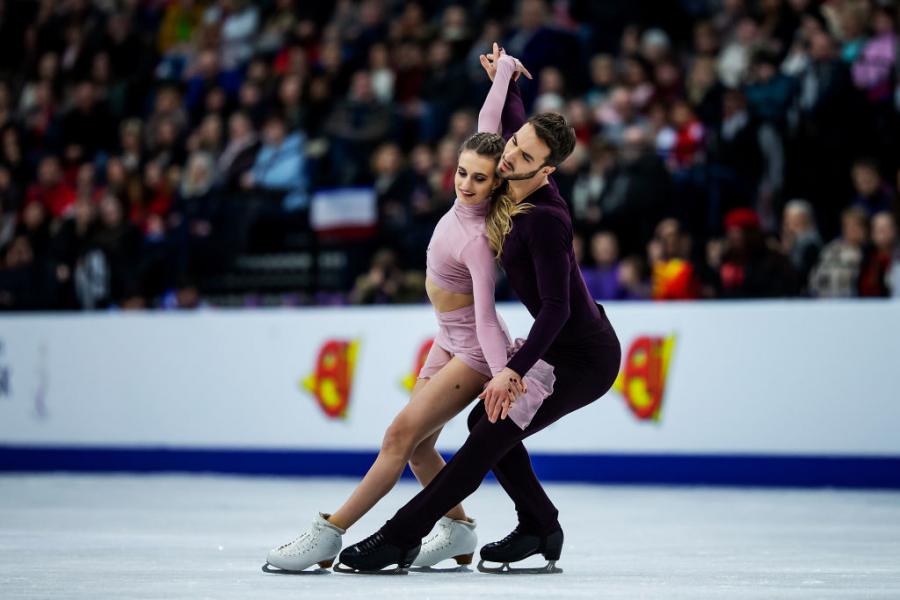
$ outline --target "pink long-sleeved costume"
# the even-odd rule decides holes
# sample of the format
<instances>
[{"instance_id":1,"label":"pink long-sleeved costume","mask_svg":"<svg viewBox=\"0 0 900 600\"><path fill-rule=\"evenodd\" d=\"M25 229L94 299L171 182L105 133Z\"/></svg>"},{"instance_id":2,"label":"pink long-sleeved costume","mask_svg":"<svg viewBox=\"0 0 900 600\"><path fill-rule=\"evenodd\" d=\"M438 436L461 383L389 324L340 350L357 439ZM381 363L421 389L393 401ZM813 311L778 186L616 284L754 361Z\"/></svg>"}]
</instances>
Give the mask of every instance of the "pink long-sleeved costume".
<instances>
[{"instance_id":1,"label":"pink long-sleeved costume","mask_svg":"<svg viewBox=\"0 0 900 600\"><path fill-rule=\"evenodd\" d=\"M472 368L490 377L497 374L505 367L509 357L522 343L521 339L512 344L505 325L497 314L494 299L496 261L486 235L485 220L490 208L490 198L478 204L469 204L456 199L452 207L440 220L435 228L428 248L426 277L441 288L450 292L474 295L473 305L445 313L435 312L441 328L418 377L430 377L455 356ZM527 427L544 398L552 392L554 380L553 367L543 361L537 361L524 377L528 391L513 404L508 416L522 429ZM504 56L499 60L493 84L479 116L479 131L498 132L509 82L517 67L515 58Z\"/></svg>"}]
</instances>

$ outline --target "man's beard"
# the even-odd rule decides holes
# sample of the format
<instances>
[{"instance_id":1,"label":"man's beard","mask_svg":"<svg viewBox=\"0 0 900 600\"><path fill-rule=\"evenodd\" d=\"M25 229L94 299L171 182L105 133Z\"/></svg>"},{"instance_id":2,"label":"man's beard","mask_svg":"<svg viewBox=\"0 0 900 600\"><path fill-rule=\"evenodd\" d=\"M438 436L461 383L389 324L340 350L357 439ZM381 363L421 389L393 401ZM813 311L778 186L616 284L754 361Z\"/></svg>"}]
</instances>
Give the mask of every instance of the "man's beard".
<instances>
[{"instance_id":1,"label":"man's beard","mask_svg":"<svg viewBox=\"0 0 900 600\"><path fill-rule=\"evenodd\" d=\"M527 180L535 176L545 165L541 165L541 166L531 172L523 174L518 174L514 173L506 175L498 171L497 173L500 178L509 181Z\"/></svg>"}]
</instances>

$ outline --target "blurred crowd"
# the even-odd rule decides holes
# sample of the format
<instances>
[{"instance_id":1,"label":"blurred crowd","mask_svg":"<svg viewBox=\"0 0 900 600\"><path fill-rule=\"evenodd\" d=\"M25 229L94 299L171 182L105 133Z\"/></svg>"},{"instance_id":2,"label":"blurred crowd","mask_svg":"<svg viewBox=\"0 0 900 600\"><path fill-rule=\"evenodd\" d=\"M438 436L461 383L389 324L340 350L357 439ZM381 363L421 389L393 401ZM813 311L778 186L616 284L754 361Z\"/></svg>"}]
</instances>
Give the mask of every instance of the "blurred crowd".
<instances>
[{"instance_id":1,"label":"blurred crowd","mask_svg":"<svg viewBox=\"0 0 900 600\"><path fill-rule=\"evenodd\" d=\"M205 281L228 270L239 253L277 253L310 232L310 204L318 190L370 188L377 203L373 228L342 241L365 249L372 263L348 274L346 289L311 290L310 301L371 303L423 301L425 248L435 223L453 202L453 177L459 144L475 130L478 109L490 86L477 58L497 40L536 76L519 82L529 112L560 111L575 129L579 145L554 176L576 223L575 249L592 295L602 299L654 299L900 296L900 243L897 232L900 179L900 76L897 30L900 3L890 0L543 0L459 1L341 0L334 2L211 0L0 1L0 309L61 309L191 307L205 303ZM498 299L509 297L501 281Z\"/></svg>"}]
</instances>

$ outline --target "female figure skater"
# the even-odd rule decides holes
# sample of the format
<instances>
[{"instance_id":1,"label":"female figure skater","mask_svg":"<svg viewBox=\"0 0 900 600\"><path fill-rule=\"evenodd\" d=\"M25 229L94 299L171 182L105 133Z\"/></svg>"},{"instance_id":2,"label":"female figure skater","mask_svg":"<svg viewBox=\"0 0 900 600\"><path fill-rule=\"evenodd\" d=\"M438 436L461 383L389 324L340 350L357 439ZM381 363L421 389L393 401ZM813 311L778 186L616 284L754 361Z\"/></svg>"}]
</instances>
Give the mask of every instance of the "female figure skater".
<instances>
[{"instance_id":1,"label":"female figure skater","mask_svg":"<svg viewBox=\"0 0 900 600\"><path fill-rule=\"evenodd\" d=\"M433 480L445 463L434 447L442 426L464 409L482 390L485 383L504 368L510 352L515 352L504 324L496 314L494 298L496 252L487 238L485 218L491 208L491 198L502 182L495 172L505 143L498 133L507 82L501 83L489 94L479 120L479 131L463 143L455 179L457 199L435 228L427 254L426 290L436 312L440 329L407 404L388 427L377 459L346 502L333 514L320 513L298 538L269 552L263 571L281 573L299 572L312 566L330 567L341 548L341 536L383 497L397 483L407 462L423 487ZM448 510L433 535L426 539L414 565L428 568L447 558L454 558L459 565L470 564L477 542L474 523L459 504ZM502 418L510 417L518 427L525 428L542 400L552 392L553 372L549 364L538 362L523 381L510 382L508 397L502 408ZM502 62L507 81L521 73L531 77L518 60L505 56ZM502 234L495 223L491 236L498 241Z\"/></svg>"}]
</instances>

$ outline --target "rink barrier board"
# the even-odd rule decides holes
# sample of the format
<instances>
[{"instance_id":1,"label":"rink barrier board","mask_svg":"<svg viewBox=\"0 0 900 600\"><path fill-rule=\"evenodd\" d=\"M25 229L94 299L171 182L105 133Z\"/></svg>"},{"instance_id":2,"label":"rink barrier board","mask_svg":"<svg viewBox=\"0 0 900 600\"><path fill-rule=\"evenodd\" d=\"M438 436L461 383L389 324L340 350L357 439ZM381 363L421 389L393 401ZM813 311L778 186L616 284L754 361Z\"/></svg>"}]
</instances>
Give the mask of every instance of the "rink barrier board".
<instances>
[{"instance_id":1,"label":"rink barrier board","mask_svg":"<svg viewBox=\"0 0 900 600\"><path fill-rule=\"evenodd\" d=\"M369 465L394 415L404 407L435 328L434 313L428 306L198 311L194 313L29 314L0 316L0 470L168 471L359 477ZM621 378L607 395L528 438L526 444L542 477L555 481L900 488L900 368L900 301L811 302L767 301L703 303L607 303L605 307L623 345ZM497 308L514 336L526 335L534 320L520 304L501 304ZM453 453L469 435L464 414L444 426L437 449Z\"/></svg>"},{"instance_id":2,"label":"rink barrier board","mask_svg":"<svg viewBox=\"0 0 900 600\"><path fill-rule=\"evenodd\" d=\"M686 485L788 487L817 487L887 489L900 489L900 457L800 456L754 455L606 454L537 454L531 456L535 471L543 481L603 484ZM36 447L0 446L0 472L146 473L205 473L264 476L359 477L364 476L377 454L369 451L265 450L233 449ZM407 468L403 477L413 477Z\"/></svg>"}]
</instances>

